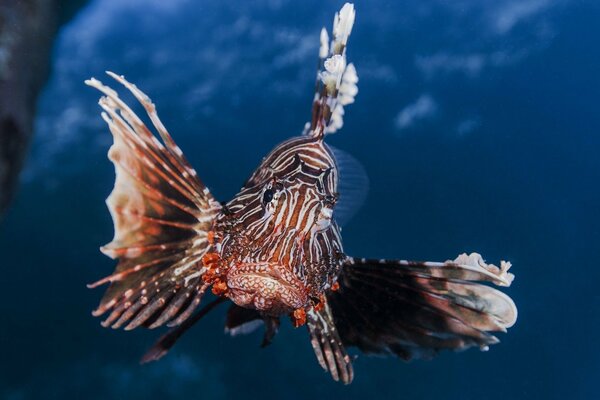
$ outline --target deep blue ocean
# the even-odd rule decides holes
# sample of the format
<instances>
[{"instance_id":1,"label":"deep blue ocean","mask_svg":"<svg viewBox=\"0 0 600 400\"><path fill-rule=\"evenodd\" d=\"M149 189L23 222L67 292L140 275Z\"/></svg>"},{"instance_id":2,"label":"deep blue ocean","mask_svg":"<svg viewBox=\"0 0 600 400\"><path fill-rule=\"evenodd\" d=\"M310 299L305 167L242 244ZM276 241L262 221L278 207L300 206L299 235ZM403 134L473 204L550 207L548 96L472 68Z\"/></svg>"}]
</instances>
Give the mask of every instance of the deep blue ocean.
<instances>
[{"instance_id":1,"label":"deep blue ocean","mask_svg":"<svg viewBox=\"0 0 600 400\"><path fill-rule=\"evenodd\" d=\"M38 101L35 136L15 201L0 225L0 343L0 399L206 399L219 398L362 399L600 399L600 347L597 337L600 326L600 98L600 3L562 0L373 0L356 2L357 16L347 53L361 77L356 103L346 108L345 126L328 141L361 161L371 180L366 204L343 230L345 251L354 256L436 260L452 259L462 252L479 251L489 262L510 259L516 279L507 291L520 310L517 324L488 352L445 353L428 362L361 356L354 362L356 379L349 387L334 382L317 364L305 329L294 329L286 321L272 346L260 350L261 332L233 338L223 334L224 308L214 312L185 335L169 355L156 364L139 366L138 359L163 331L139 330L128 332L104 329L91 314L104 291L86 289L86 284L110 273L115 263L97 250L112 239L112 222L103 202L112 189L114 170L106 155L112 139L99 114L98 93L82 83L92 75L108 83L105 69L123 74L152 97L162 120L218 200L230 200L266 153L277 143L300 132L310 115L320 30L341 6L342 1L93 0L62 28L53 50L52 73Z\"/></svg>"}]
</instances>

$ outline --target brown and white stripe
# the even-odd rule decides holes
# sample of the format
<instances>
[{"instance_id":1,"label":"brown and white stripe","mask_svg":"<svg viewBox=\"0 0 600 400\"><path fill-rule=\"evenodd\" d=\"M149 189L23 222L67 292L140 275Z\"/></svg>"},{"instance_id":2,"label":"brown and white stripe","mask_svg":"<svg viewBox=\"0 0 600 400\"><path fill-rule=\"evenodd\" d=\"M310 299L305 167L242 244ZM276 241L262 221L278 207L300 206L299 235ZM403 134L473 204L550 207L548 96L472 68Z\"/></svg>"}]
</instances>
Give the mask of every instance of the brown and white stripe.
<instances>
[{"instance_id":1,"label":"brown and white stripe","mask_svg":"<svg viewBox=\"0 0 600 400\"><path fill-rule=\"evenodd\" d=\"M337 196L338 175L334 155L321 138L306 135L288 140L276 147L264 160L235 198L225 205L224 212L217 218L217 229L224 231L223 240L219 243L222 258L233 263L272 262L291 271L306 284L310 293L320 292L331 282L341 263L342 246L338 227L332 220L332 212ZM272 200L264 202L266 191L272 192Z\"/></svg>"}]
</instances>

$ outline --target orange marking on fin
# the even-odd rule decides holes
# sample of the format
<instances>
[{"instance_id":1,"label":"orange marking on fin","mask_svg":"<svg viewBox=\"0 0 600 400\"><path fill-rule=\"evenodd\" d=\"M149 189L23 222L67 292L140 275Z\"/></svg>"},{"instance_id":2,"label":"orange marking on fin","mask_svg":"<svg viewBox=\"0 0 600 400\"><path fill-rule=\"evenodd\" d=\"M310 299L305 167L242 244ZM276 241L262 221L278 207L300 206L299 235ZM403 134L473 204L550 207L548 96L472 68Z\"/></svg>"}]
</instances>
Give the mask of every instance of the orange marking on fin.
<instances>
[{"instance_id":1,"label":"orange marking on fin","mask_svg":"<svg viewBox=\"0 0 600 400\"><path fill-rule=\"evenodd\" d=\"M226 296L228 291L228 287L226 282L223 278L223 274L219 270L219 266L220 256L214 252L210 252L205 254L202 258L202 263L208 269L202 276L202 280L207 284L212 285L212 293L217 296ZM211 231L209 233L209 237L213 234L213 239L215 234Z\"/></svg>"},{"instance_id":2,"label":"orange marking on fin","mask_svg":"<svg viewBox=\"0 0 600 400\"><path fill-rule=\"evenodd\" d=\"M212 289L212 293L217 296L223 296L227 293L228 289L227 284L223 281L219 279L217 279L217 281L213 284Z\"/></svg>"},{"instance_id":3,"label":"orange marking on fin","mask_svg":"<svg viewBox=\"0 0 600 400\"><path fill-rule=\"evenodd\" d=\"M150 226L145 227L144 232L146 235L153 236L158 236L161 234L162 230L159 226L154 226L148 225Z\"/></svg>"},{"instance_id":4,"label":"orange marking on fin","mask_svg":"<svg viewBox=\"0 0 600 400\"><path fill-rule=\"evenodd\" d=\"M211 268L217 263L220 258L218 254L214 252L207 252L202 258L202 264L208 268Z\"/></svg>"},{"instance_id":5,"label":"orange marking on fin","mask_svg":"<svg viewBox=\"0 0 600 400\"><path fill-rule=\"evenodd\" d=\"M314 311L317 312L318 312L324 308L324 305L326 300L324 295L320 295L319 297L319 301L313 306Z\"/></svg>"},{"instance_id":6,"label":"orange marking on fin","mask_svg":"<svg viewBox=\"0 0 600 400\"><path fill-rule=\"evenodd\" d=\"M295 328L302 326L306 323L306 312L304 308L301 308L294 310L290 317L291 317L292 323Z\"/></svg>"}]
</instances>

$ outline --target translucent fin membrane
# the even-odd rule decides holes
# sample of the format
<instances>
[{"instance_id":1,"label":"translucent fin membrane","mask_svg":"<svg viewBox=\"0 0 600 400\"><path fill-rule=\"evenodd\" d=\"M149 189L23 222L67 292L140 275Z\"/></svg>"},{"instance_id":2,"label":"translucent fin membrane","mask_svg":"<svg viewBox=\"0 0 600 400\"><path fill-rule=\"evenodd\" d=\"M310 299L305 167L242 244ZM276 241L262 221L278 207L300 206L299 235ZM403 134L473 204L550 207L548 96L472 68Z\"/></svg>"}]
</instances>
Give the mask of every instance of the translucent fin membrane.
<instances>
[{"instance_id":1,"label":"translucent fin membrane","mask_svg":"<svg viewBox=\"0 0 600 400\"><path fill-rule=\"evenodd\" d=\"M452 261L443 262L425 262L374 260L348 258L338 281L340 286L339 291L329 293L327 297L338 333L345 346L355 346L366 353L394 354L406 360L413 358L430 358L443 349L461 350L476 345L483 350L500 341L490 332L504 332L516 322L517 310L513 301L503 293L478 281L491 283L502 286L509 286L513 278L508 272L511 263L502 262L500 268L484 262L478 253L468 255L464 254Z\"/></svg>"},{"instance_id":2,"label":"translucent fin membrane","mask_svg":"<svg viewBox=\"0 0 600 400\"><path fill-rule=\"evenodd\" d=\"M366 172L363 166L353 157L349 154L332 146L329 146L336 160L336 164L338 172L338 199L335 205L333 216L338 225L343 226L355 215L365 202L369 189L369 180Z\"/></svg>"}]
</instances>

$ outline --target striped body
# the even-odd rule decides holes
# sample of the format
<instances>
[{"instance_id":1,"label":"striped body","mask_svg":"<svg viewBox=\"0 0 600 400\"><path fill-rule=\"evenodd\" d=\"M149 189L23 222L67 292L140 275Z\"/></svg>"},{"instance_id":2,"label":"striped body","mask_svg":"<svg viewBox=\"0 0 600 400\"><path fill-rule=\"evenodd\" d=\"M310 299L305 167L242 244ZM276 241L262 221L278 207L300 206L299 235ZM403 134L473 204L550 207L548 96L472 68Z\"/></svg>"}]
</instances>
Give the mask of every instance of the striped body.
<instances>
[{"instance_id":1,"label":"striped body","mask_svg":"<svg viewBox=\"0 0 600 400\"><path fill-rule=\"evenodd\" d=\"M306 307L312 299L317 302L323 292L333 284L341 267L344 258L339 229L332 219L333 209L337 196L338 174L334 157L331 151L321 139L310 136L303 136L286 141L275 148L263 161L238 194L224 206L216 221L215 230L215 250L218 254L219 271L227 285L227 296L238 305L254 308L267 314L276 315Z\"/></svg>"}]
</instances>

